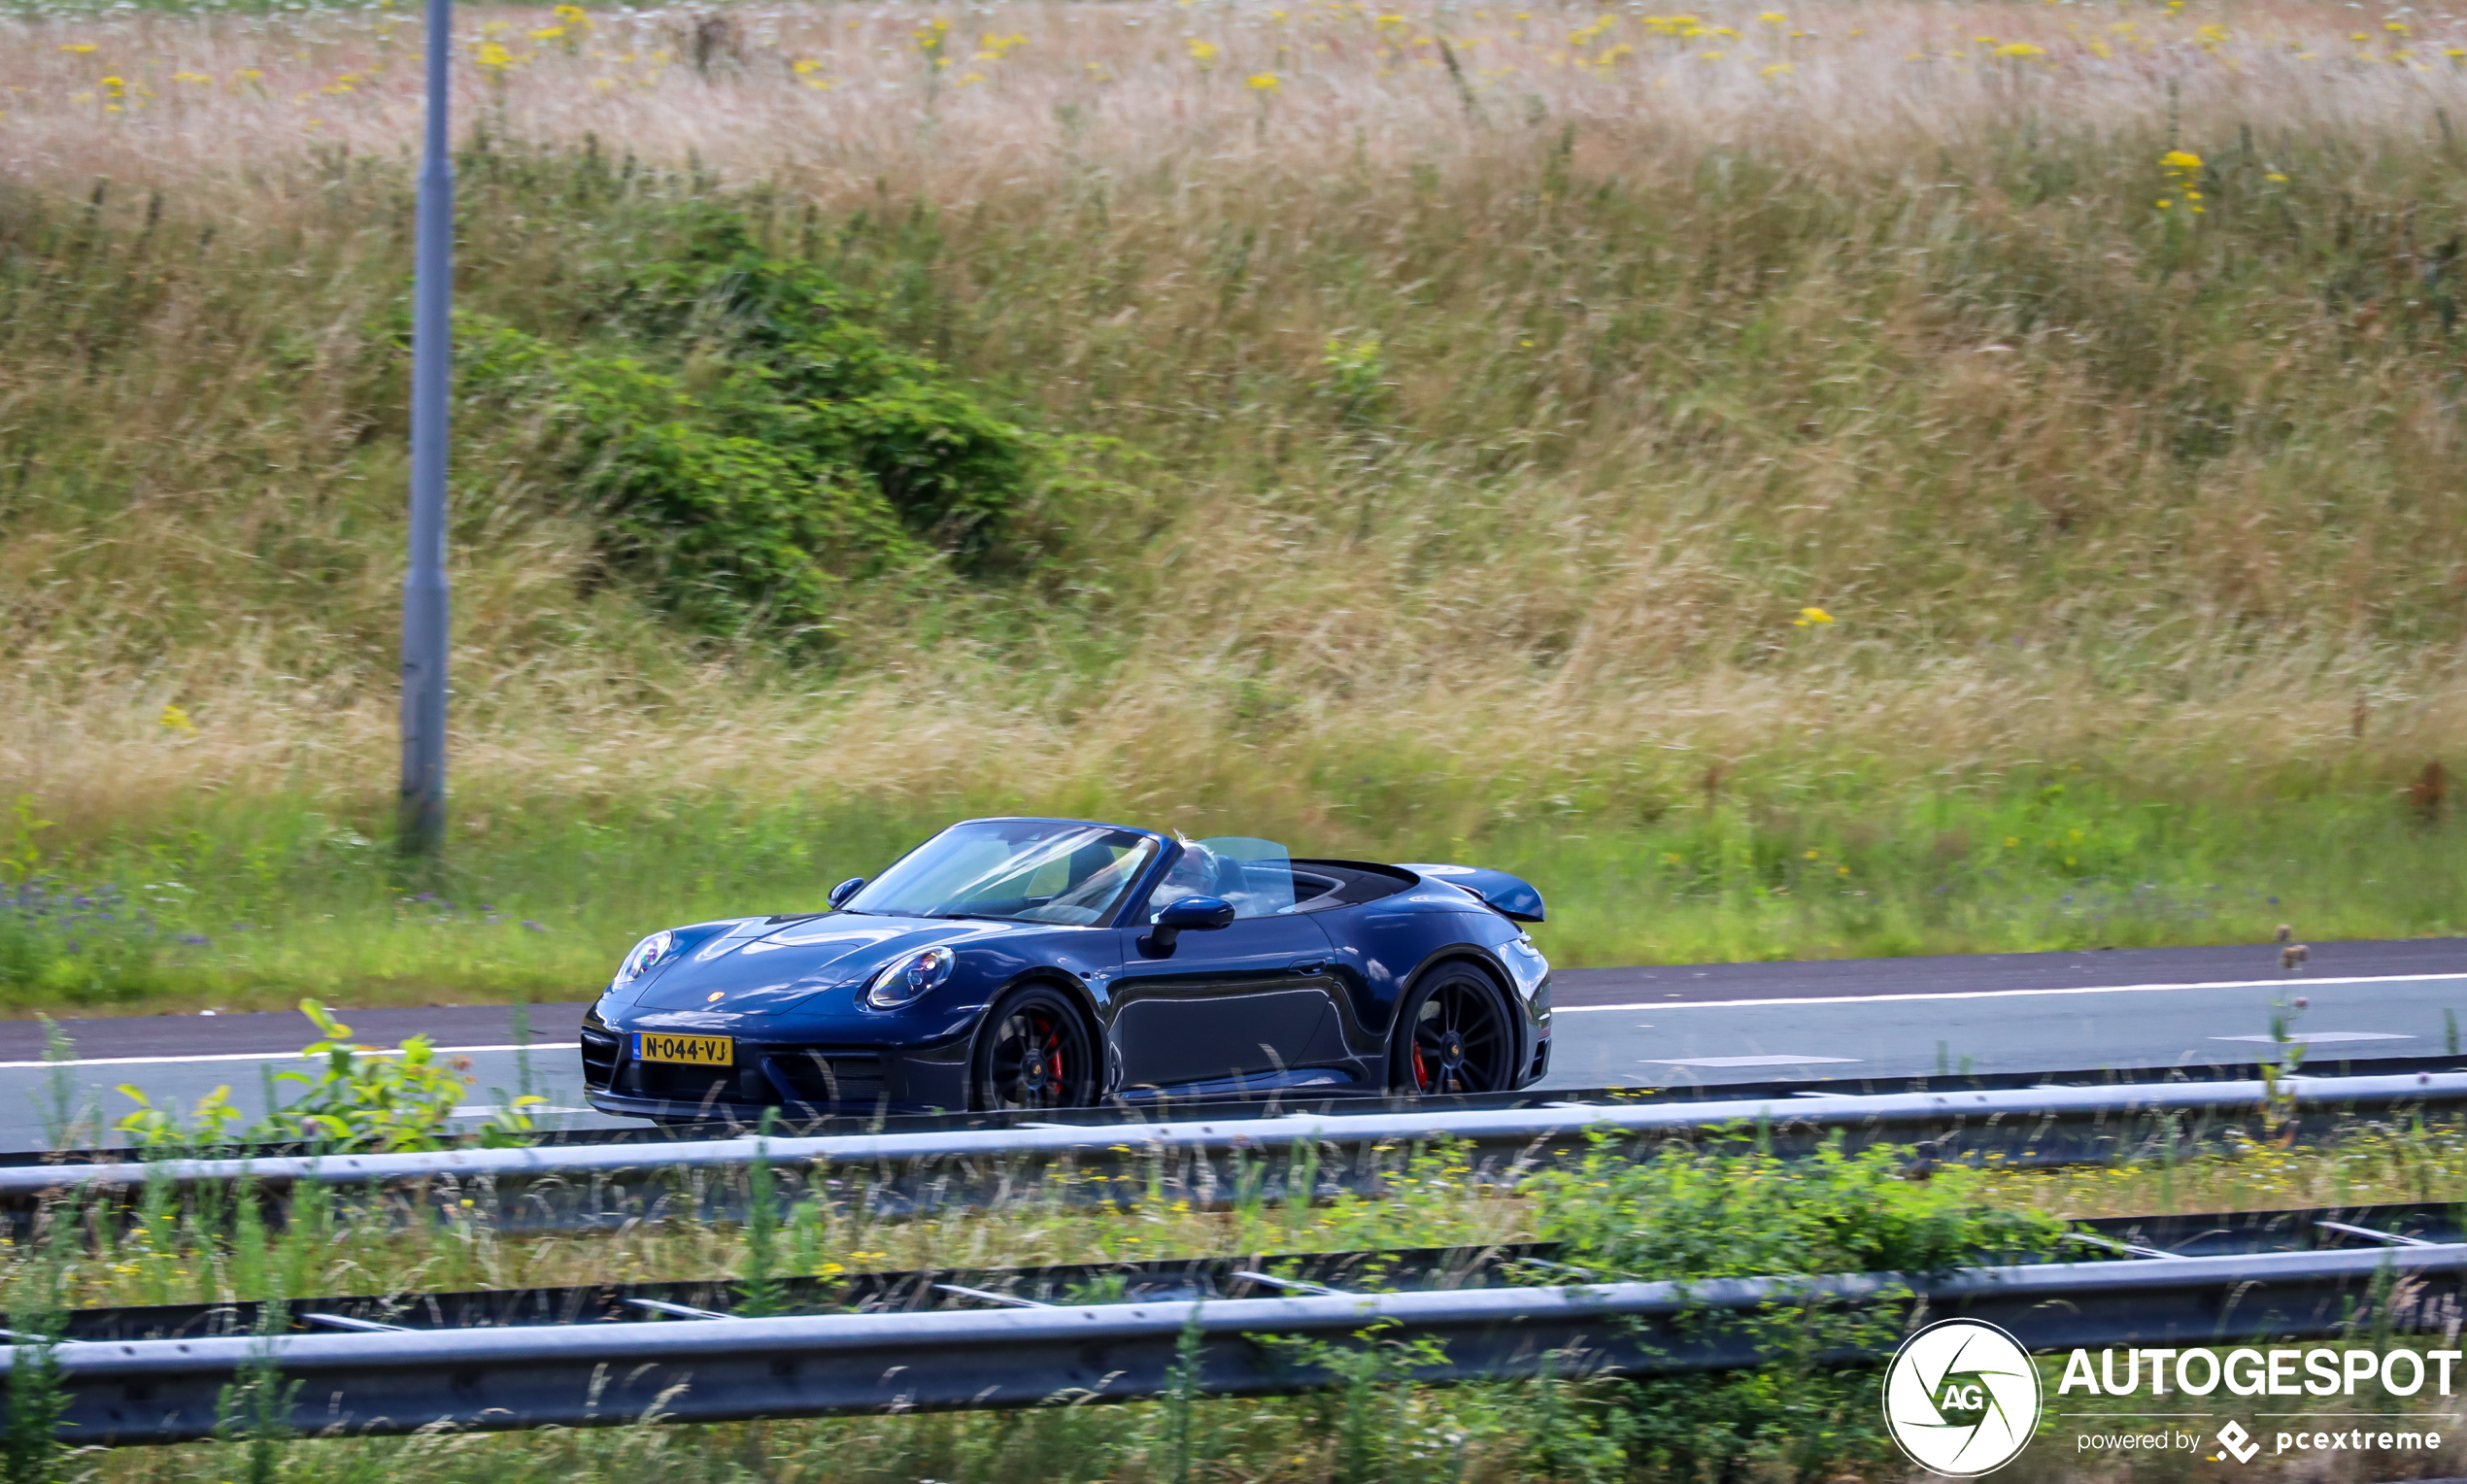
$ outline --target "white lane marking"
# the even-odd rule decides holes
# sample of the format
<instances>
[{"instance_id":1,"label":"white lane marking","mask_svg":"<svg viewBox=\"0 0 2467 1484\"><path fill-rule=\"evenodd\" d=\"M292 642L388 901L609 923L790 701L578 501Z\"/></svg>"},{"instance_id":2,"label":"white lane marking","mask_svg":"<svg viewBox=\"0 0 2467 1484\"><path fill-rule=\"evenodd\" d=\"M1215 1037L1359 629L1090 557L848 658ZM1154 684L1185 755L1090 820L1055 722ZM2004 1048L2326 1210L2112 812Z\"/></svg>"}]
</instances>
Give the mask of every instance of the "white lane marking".
<instances>
[{"instance_id":1,"label":"white lane marking","mask_svg":"<svg viewBox=\"0 0 2467 1484\"><path fill-rule=\"evenodd\" d=\"M1951 1000L2047 995L2069 995L2166 992L2208 989L2277 988L2467 980L2467 973L2422 974L2333 977L2043 988L2039 989L1778 997L1702 1001L1673 999L1604 1005L1553 1005L1554 1014L1642 1011L1667 1009L1762 1007L1815 1004Z\"/></svg>"},{"instance_id":2,"label":"white lane marking","mask_svg":"<svg viewBox=\"0 0 2467 1484\"><path fill-rule=\"evenodd\" d=\"M2291 1033L2284 1038L2266 1034L2215 1035L2207 1038L2214 1040L2275 1044L2282 1040L2298 1045L2416 1038L2411 1034L2362 1031L2325 1031L2302 1034Z\"/></svg>"},{"instance_id":3,"label":"white lane marking","mask_svg":"<svg viewBox=\"0 0 2467 1484\"><path fill-rule=\"evenodd\" d=\"M302 1060L299 1052L263 1052L197 1055L78 1059L60 1062L31 1061L0 1062L0 1069L110 1066ZM434 1054L496 1053L563 1048L566 1043L552 1040L524 1046L515 1044L431 1048ZM358 1055L389 1057L402 1054L399 1048L359 1051Z\"/></svg>"},{"instance_id":4,"label":"white lane marking","mask_svg":"<svg viewBox=\"0 0 2467 1484\"><path fill-rule=\"evenodd\" d=\"M1640 1059L1655 1063L1682 1066L1714 1067L1744 1067L1853 1062L1859 1060L1835 1057L1773 1055L1749 1055L1745 1056L1719 1056L1678 1059Z\"/></svg>"}]
</instances>

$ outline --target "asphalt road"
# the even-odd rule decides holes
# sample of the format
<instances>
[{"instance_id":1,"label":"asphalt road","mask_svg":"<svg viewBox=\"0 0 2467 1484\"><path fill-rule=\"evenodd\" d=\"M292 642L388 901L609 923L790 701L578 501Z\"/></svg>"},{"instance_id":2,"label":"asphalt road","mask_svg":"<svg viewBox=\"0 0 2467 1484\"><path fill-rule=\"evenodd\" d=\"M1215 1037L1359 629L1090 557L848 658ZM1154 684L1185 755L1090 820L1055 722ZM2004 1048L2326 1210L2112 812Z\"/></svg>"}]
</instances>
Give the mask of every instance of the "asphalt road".
<instances>
[{"instance_id":1,"label":"asphalt road","mask_svg":"<svg viewBox=\"0 0 2467 1484\"><path fill-rule=\"evenodd\" d=\"M2274 1001L2291 1006L2291 1034L2306 1043L2310 1062L2445 1055L2458 1048L2458 1030L2447 1015L2467 1016L2467 938L2315 944L2301 971L2281 970L2278 945L1561 971L1556 977L1553 1087L1757 1081L1797 1076L1841 1078L2177 1065L2249 1061L2267 1052Z\"/></svg>"},{"instance_id":2,"label":"asphalt road","mask_svg":"<svg viewBox=\"0 0 2467 1484\"><path fill-rule=\"evenodd\" d=\"M1555 1061L1545 1087L1637 1086L1981 1072L2190 1064L2249 1060L2266 1049L2273 1001L2310 1000L2293 1024L2313 1062L2446 1055L2457 1046L2454 1015L2467 1015L2467 938L2316 944L2303 971L2281 971L2275 946L1570 970L1556 975ZM44 1035L34 1023L0 1023L0 1149L49 1145L63 1109L108 1123L135 1105L113 1089L125 1082L186 1106L220 1084L253 1116L268 1075L305 1068L295 1054L315 1033L298 1014L106 1018L61 1022L79 1060L65 1066L44 1062ZM549 1098L551 1121L577 1128L620 1125L584 1108L574 1044L582 1003L530 1006L528 1052L506 1006L340 1012L358 1040L389 1046L417 1031L469 1061L474 1083L468 1116L477 1117L525 1086Z\"/></svg>"},{"instance_id":3,"label":"asphalt road","mask_svg":"<svg viewBox=\"0 0 2467 1484\"><path fill-rule=\"evenodd\" d=\"M125 1142L110 1126L138 1105L118 1090L123 1084L142 1089L156 1104L187 1108L221 1085L250 1120L263 1115L269 1082L282 1102L296 1100L302 1088L278 1082L284 1073L306 1075L313 1067L296 1053L319 1035L303 1015L288 1012L225 1015L164 1015L63 1020L57 1026L74 1045L75 1062L47 1062L45 1034L36 1022L0 1022L0 1151ZM526 1091L548 1099L540 1122L554 1127L627 1127L633 1122L596 1115L584 1103L576 1043L584 1002L528 1006L526 1035L509 1006L337 1011L356 1042L389 1048L415 1032L427 1034L440 1050L465 1060L472 1084L459 1113L476 1122Z\"/></svg>"}]
</instances>

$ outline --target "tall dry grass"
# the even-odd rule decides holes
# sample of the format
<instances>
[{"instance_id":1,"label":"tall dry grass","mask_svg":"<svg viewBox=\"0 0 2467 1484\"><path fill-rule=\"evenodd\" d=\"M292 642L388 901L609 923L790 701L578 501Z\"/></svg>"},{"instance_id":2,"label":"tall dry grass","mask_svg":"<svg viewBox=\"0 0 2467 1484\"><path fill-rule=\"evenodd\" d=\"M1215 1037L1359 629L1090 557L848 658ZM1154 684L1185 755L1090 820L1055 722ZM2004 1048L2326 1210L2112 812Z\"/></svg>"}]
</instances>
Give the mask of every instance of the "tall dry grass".
<instances>
[{"instance_id":1,"label":"tall dry grass","mask_svg":"<svg viewBox=\"0 0 2467 1484\"><path fill-rule=\"evenodd\" d=\"M2467 507L2458 471L2454 309L2466 31L2421 17L2294 4L2186 8L1836 4L1673 19L1584 9L997 5L464 12L456 106L502 163L466 161L464 302L553 328L572 286L632 240L569 206L557 183L584 149L652 197L724 193L874 298L880 320L1026 420L1121 438L1143 457L1136 499L1082 510L1070 567L1017 590L925 577L860 597L843 664L824 673L671 630L593 562L591 516L556 489L522 432L467 416L456 480L457 779L475 831L534 800L878 796L909 809L1077 808L1196 825L1234 817L1335 841L1457 840L1513 827L1614 830L1742 792L1781 801L2004 789L2079 767L2124 794L2252 808L2309 790L2385 795L2446 751L2467 724ZM419 43L413 18L380 10L306 17L113 15L0 25L0 200L16 222L12 346L0 362L1 613L0 780L88 839L183 815L200 794L302 796L378 822L391 783L402 369L378 333L405 292Z\"/></svg>"}]
</instances>

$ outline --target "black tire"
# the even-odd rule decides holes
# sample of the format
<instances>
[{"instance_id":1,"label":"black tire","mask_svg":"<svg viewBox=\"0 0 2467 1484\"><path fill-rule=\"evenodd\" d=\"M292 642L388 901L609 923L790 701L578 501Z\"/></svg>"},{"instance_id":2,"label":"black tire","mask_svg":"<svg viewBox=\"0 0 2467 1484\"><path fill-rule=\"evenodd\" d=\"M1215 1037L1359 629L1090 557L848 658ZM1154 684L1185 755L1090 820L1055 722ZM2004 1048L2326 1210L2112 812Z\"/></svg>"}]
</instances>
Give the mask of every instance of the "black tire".
<instances>
[{"instance_id":1,"label":"black tire","mask_svg":"<svg viewBox=\"0 0 2467 1484\"><path fill-rule=\"evenodd\" d=\"M1457 962L1436 968L1414 987L1403 1002L1392 1041L1390 1089L1397 1094L1427 1095L1504 1092L1513 1089L1516 1069L1516 1041L1504 995L1489 976L1470 964Z\"/></svg>"},{"instance_id":2,"label":"black tire","mask_svg":"<svg viewBox=\"0 0 2467 1484\"><path fill-rule=\"evenodd\" d=\"M977 1111L1032 1110L1084 1106L1094 1101L1097 1065L1092 1040L1078 1009L1062 991L1032 984L1004 995L989 1014L971 1060L971 1101Z\"/></svg>"}]
</instances>

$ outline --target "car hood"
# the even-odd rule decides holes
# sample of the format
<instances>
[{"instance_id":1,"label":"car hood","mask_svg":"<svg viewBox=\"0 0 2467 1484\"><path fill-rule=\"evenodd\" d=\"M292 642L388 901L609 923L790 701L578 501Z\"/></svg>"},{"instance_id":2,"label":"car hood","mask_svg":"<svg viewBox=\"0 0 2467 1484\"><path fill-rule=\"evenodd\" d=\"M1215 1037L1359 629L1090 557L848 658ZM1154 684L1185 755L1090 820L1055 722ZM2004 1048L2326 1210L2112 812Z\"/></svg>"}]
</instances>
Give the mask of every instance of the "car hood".
<instances>
[{"instance_id":1,"label":"car hood","mask_svg":"<svg viewBox=\"0 0 2467 1484\"><path fill-rule=\"evenodd\" d=\"M620 995L618 1004L645 1010L709 1010L747 1015L784 1014L819 994L862 983L885 964L924 948L944 944L955 949L1052 929L1052 925L832 913L775 926L765 919L748 920L683 951L651 973L629 1000Z\"/></svg>"}]
</instances>

